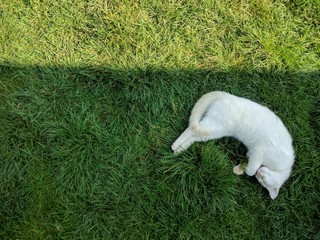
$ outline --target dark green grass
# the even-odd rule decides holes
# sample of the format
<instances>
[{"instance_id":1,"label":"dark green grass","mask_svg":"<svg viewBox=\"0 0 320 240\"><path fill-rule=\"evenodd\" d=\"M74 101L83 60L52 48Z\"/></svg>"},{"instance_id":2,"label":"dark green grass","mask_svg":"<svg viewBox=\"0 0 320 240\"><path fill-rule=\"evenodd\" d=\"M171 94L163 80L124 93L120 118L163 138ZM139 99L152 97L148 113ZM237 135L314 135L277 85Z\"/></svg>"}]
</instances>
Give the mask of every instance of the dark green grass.
<instances>
[{"instance_id":1,"label":"dark green grass","mask_svg":"<svg viewBox=\"0 0 320 240\"><path fill-rule=\"evenodd\" d=\"M319 78L319 74L313 74L221 72L190 70L114 69L68 69L48 68L26 69L2 67L7 79L19 79L20 87L8 94L2 107L1 133L2 172L1 199L2 233L3 237L70 238L185 238L192 237L208 239L214 237L272 237L279 238L315 236L319 223L319 193L317 185L319 178L319 155L316 147L318 116L314 113L319 84L311 79ZM231 169L238 162L246 161L244 147L237 142L226 139L204 144L196 144L189 151L177 156L171 154L170 145L186 125L188 116L195 98L209 88L225 90L239 94L242 88L255 99L269 106L281 116L293 134L297 156L297 161L291 178L282 190L278 199L272 202L265 191L253 179L233 175ZM260 83L247 89L249 79ZM33 77L32 85L22 79L26 76ZM177 79L174 84L167 79ZM287 84L280 82L287 79Z\"/></svg>"},{"instance_id":2,"label":"dark green grass","mask_svg":"<svg viewBox=\"0 0 320 240\"><path fill-rule=\"evenodd\" d=\"M319 190L320 174L319 137L320 119L319 114L320 94L318 4L305 1L261 1L239 2L221 1L217 2L195 1L164 3L156 1L127 2L117 1L68 2L14 1L0 4L1 29L0 103L0 239L304 239L319 236L320 226L320 195ZM212 142L194 144L189 150L179 155L174 155L169 147L187 125L189 114L196 100L203 94L213 90L220 90L248 98L267 106L280 116L293 136L296 160L291 177L281 190L278 198L273 201L254 178L232 175L232 167L240 162L246 162L246 148L234 139L226 138Z\"/></svg>"}]
</instances>

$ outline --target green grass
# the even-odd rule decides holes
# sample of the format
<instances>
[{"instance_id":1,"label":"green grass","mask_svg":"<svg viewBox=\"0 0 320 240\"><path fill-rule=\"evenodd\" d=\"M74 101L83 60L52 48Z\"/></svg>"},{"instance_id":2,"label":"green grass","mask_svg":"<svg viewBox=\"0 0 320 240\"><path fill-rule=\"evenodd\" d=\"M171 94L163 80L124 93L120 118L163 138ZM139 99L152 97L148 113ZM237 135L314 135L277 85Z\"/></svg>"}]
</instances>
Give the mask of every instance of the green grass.
<instances>
[{"instance_id":1,"label":"green grass","mask_svg":"<svg viewBox=\"0 0 320 240\"><path fill-rule=\"evenodd\" d=\"M0 1L0 239L304 239L320 238L320 156L319 152L320 106L320 21L320 2L303 0L283 1L256 0L250 1L68 1L41 1L26 0L22 1ZM194 145L181 155L173 155L170 146L187 125L189 114L196 100L203 94L213 90L222 90L260 102L276 112L283 120L293 136L297 159L291 177L281 190L278 198L273 201L254 178L232 175L232 167L240 162L246 162L246 149L241 143L229 138Z\"/></svg>"}]
</instances>

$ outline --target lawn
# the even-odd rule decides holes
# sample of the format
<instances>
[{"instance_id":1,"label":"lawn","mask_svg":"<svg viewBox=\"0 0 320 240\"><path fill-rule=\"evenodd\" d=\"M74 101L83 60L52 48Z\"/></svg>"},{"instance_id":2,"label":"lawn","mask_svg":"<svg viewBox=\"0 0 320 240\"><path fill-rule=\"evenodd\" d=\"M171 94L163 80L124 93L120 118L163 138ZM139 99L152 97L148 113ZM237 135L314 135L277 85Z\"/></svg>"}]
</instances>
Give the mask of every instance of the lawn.
<instances>
[{"instance_id":1,"label":"lawn","mask_svg":"<svg viewBox=\"0 0 320 240\"><path fill-rule=\"evenodd\" d=\"M0 239L320 239L320 133L320 1L296 0L272 1L268 0L214 1L100 0L82 1L24 0L10 1L0 0ZM231 138L196 144L182 154L174 155L169 147L187 125L190 112L197 99L203 94L214 90L220 90L251 99L269 107L281 118L293 136L296 160L291 177L282 188L277 199L271 200L264 188L252 177L234 175L231 170L236 164L247 161L245 146Z\"/></svg>"}]
</instances>

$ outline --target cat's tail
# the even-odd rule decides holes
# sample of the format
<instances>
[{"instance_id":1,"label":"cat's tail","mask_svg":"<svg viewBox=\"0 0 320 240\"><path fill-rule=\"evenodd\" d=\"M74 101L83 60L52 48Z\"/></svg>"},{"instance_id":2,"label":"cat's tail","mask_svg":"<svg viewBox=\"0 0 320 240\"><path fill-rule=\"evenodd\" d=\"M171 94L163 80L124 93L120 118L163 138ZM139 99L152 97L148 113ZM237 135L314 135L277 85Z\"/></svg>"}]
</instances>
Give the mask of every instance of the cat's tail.
<instances>
[{"instance_id":1,"label":"cat's tail","mask_svg":"<svg viewBox=\"0 0 320 240\"><path fill-rule=\"evenodd\" d=\"M191 115L189 119L189 127L194 131L199 134L203 136L207 136L211 134L211 131L207 129L203 129L200 125L200 122L203 116L207 111L212 104L224 94L224 92L217 91L213 91L206 94L201 97L196 103L193 109L192 110Z\"/></svg>"}]
</instances>

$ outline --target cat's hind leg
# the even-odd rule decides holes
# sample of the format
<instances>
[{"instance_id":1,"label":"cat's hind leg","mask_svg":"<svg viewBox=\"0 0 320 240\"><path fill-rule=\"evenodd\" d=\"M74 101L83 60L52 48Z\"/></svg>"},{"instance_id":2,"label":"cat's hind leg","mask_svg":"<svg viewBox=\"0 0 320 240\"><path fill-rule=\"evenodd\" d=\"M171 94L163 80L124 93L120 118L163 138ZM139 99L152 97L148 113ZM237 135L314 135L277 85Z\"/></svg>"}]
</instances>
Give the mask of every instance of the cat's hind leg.
<instances>
[{"instance_id":1,"label":"cat's hind leg","mask_svg":"<svg viewBox=\"0 0 320 240\"><path fill-rule=\"evenodd\" d=\"M174 152L175 153L179 153L184 150L185 150L191 146L193 142L197 141L199 139L192 129L189 126L176 140L172 145L171 147Z\"/></svg>"}]
</instances>

